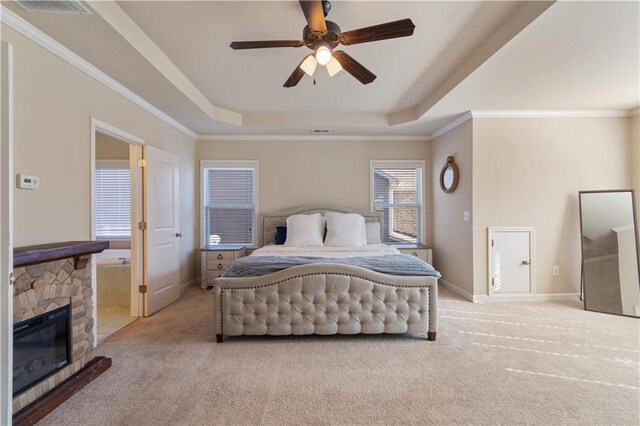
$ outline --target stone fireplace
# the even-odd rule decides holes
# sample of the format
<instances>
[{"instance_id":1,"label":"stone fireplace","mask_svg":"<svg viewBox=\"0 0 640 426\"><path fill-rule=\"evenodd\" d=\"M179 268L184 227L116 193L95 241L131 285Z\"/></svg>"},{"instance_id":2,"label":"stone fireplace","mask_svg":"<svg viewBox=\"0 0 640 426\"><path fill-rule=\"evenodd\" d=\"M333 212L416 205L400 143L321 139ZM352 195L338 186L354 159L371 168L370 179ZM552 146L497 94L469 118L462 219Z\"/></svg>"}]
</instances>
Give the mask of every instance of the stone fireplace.
<instances>
[{"instance_id":1,"label":"stone fireplace","mask_svg":"<svg viewBox=\"0 0 640 426\"><path fill-rule=\"evenodd\" d=\"M15 324L69 305L70 337L70 363L43 380L24 390L13 398L13 412L17 413L37 401L85 367L94 357L94 326L91 269L90 254L104 250L104 244L96 242L70 242L14 250L14 306L13 319Z\"/></svg>"}]
</instances>

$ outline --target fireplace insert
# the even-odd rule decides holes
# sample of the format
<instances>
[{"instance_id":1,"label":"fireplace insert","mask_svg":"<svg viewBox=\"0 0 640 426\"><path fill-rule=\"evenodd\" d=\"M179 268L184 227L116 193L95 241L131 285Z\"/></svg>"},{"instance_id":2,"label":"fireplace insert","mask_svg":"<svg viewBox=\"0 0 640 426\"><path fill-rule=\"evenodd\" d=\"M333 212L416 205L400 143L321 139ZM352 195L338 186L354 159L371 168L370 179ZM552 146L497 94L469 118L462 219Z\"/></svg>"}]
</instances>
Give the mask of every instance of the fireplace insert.
<instances>
[{"instance_id":1,"label":"fireplace insert","mask_svg":"<svg viewBox=\"0 0 640 426\"><path fill-rule=\"evenodd\" d=\"M70 304L57 309L27 320L14 324L13 333L13 397L32 386L40 382L71 363L71 353Z\"/></svg>"}]
</instances>

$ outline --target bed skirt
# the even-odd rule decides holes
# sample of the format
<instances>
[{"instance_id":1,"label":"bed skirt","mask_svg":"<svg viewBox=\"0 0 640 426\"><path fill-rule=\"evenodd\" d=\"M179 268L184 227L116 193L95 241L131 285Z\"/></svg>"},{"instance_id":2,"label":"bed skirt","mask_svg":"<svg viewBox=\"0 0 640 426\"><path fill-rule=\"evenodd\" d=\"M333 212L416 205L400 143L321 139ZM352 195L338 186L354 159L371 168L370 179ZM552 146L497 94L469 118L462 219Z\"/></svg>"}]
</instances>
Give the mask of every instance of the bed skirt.
<instances>
[{"instance_id":1,"label":"bed skirt","mask_svg":"<svg viewBox=\"0 0 640 426\"><path fill-rule=\"evenodd\" d=\"M214 281L213 295L215 331L219 343L226 336L255 335L306 335L406 333L426 335L429 340L435 340L437 328L437 278L427 276L395 276L374 272L360 267L341 264L314 264L294 267L259 277L233 278L219 278Z\"/></svg>"}]
</instances>

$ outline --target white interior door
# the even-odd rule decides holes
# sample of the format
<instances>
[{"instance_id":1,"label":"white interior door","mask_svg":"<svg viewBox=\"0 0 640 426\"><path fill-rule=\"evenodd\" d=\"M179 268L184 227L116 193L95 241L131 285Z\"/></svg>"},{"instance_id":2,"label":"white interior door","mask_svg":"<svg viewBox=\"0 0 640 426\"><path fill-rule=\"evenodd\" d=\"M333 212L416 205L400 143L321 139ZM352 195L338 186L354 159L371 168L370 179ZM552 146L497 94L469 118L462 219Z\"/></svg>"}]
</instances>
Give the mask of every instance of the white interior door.
<instances>
[{"instance_id":1,"label":"white interior door","mask_svg":"<svg viewBox=\"0 0 640 426\"><path fill-rule=\"evenodd\" d=\"M178 299L180 295L179 269L180 265L179 256L179 239L181 235L179 229L179 160L176 155L146 145L145 150L146 165L145 170L145 192L146 196L145 211L147 226L145 234L145 242L146 260L145 264L146 288L144 307L144 315L148 316Z\"/></svg>"},{"instance_id":2,"label":"white interior door","mask_svg":"<svg viewBox=\"0 0 640 426\"><path fill-rule=\"evenodd\" d=\"M517 229L501 230L492 229L490 233L489 267L490 275L490 294L533 294L532 283L532 235L533 231L529 229L515 230Z\"/></svg>"},{"instance_id":3,"label":"white interior door","mask_svg":"<svg viewBox=\"0 0 640 426\"><path fill-rule=\"evenodd\" d=\"M12 146L12 46L6 42L0 42L0 49L0 106L0 241L0 424L11 425L12 409L13 319L13 273L12 218L13 208L12 204L13 194Z\"/></svg>"}]
</instances>

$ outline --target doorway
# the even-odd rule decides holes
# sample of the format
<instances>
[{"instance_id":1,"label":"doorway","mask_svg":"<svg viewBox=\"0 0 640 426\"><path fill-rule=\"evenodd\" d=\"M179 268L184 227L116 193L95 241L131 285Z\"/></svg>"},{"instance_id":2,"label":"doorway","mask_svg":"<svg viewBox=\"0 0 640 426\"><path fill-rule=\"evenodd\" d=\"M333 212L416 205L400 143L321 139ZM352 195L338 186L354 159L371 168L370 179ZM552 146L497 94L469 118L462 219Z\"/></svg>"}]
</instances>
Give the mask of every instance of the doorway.
<instances>
[{"instance_id":1,"label":"doorway","mask_svg":"<svg viewBox=\"0 0 640 426\"><path fill-rule=\"evenodd\" d=\"M0 212L0 424L11 424L12 420L13 342L13 255L12 237L13 227L12 221L13 209L13 160L12 156L13 136L13 122L12 47L8 42L0 42L0 100L0 204L2 208Z\"/></svg>"},{"instance_id":2,"label":"doorway","mask_svg":"<svg viewBox=\"0 0 640 426\"><path fill-rule=\"evenodd\" d=\"M109 241L109 248L96 256L93 263L94 331L96 346L115 333L130 324L141 316L141 298L138 289L143 280L141 240L137 225L140 221L141 212L142 174L138 171L141 164L143 141L120 130L94 119L92 123L92 239Z\"/></svg>"},{"instance_id":3,"label":"doorway","mask_svg":"<svg viewBox=\"0 0 640 426\"><path fill-rule=\"evenodd\" d=\"M488 296L533 296L535 292L534 234L534 228L489 228L488 234L489 284Z\"/></svg>"}]
</instances>

